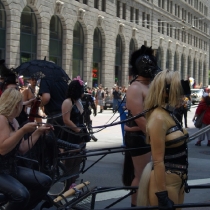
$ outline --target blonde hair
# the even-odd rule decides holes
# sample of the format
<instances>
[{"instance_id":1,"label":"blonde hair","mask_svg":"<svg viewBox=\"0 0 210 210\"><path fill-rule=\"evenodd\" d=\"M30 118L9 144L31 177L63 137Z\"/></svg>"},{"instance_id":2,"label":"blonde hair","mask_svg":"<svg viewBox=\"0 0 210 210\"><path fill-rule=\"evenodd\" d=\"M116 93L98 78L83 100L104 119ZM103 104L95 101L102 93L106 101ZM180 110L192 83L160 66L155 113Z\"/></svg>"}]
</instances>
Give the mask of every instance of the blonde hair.
<instances>
[{"instance_id":1,"label":"blonde hair","mask_svg":"<svg viewBox=\"0 0 210 210\"><path fill-rule=\"evenodd\" d=\"M162 106L166 104L166 98L167 94L166 89L166 85L170 85L170 87L168 95L168 101L167 103L172 106L175 107L180 103L180 100L183 94L180 78L179 72L178 71L174 71L164 70L157 74L157 75L152 82L145 100L144 105L145 109L148 109L153 107L157 105L158 106ZM146 114L147 119L150 115L152 111L151 111Z\"/></svg>"},{"instance_id":2,"label":"blonde hair","mask_svg":"<svg viewBox=\"0 0 210 210\"><path fill-rule=\"evenodd\" d=\"M0 98L0 114L5 116L8 117L12 114L14 110L16 105L20 102L21 102L22 98L22 94L17 90L13 88L7 88L3 93Z\"/></svg>"}]
</instances>

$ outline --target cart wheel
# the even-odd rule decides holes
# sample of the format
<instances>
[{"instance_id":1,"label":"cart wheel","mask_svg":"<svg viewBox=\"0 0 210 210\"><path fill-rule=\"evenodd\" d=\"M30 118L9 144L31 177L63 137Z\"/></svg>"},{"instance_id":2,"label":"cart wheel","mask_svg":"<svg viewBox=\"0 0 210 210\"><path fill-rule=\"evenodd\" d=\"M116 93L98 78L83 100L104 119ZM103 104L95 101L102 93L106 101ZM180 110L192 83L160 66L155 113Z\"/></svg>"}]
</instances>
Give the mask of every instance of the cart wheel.
<instances>
[{"instance_id":1,"label":"cart wheel","mask_svg":"<svg viewBox=\"0 0 210 210\"><path fill-rule=\"evenodd\" d=\"M55 182L51 187L48 193L48 194L52 196L56 196L61 194L63 193L70 188L71 184L72 184L71 179L65 179L67 180L59 181L55 181ZM61 162L59 162L58 165L59 177L61 177L64 173L65 175L66 169L63 163Z\"/></svg>"},{"instance_id":2,"label":"cart wheel","mask_svg":"<svg viewBox=\"0 0 210 210\"><path fill-rule=\"evenodd\" d=\"M104 106L104 110L107 110L107 108L108 107Z\"/></svg>"}]
</instances>

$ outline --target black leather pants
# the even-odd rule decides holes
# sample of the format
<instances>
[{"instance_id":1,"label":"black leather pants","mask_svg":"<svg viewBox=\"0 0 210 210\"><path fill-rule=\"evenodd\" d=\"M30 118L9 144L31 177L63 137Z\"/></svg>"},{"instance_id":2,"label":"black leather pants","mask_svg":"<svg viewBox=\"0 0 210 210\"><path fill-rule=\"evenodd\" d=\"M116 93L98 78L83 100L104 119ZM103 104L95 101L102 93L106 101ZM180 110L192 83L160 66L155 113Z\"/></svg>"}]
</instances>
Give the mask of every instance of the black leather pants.
<instances>
[{"instance_id":1,"label":"black leather pants","mask_svg":"<svg viewBox=\"0 0 210 210\"><path fill-rule=\"evenodd\" d=\"M44 197L47 193L50 187L52 182L51 178L44 174L37 171L34 171L31 169L26 168L22 167L17 167L17 174L14 175L0 174L0 192L1 192L6 196L9 201L6 207L6 210L16 210L20 209L23 210L30 210L34 208Z\"/></svg>"}]
</instances>

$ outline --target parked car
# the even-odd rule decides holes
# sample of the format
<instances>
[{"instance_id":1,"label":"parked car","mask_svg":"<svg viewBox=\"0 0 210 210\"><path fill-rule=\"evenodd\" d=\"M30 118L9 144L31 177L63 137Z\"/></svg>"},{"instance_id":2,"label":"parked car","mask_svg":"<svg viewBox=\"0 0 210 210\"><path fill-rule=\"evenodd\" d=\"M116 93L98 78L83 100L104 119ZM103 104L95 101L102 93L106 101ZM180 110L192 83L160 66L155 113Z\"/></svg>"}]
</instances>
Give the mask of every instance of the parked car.
<instances>
[{"instance_id":1,"label":"parked car","mask_svg":"<svg viewBox=\"0 0 210 210\"><path fill-rule=\"evenodd\" d=\"M108 97L105 99L104 110L107 110L107 108L111 108L112 110L113 106L113 100Z\"/></svg>"},{"instance_id":2,"label":"parked car","mask_svg":"<svg viewBox=\"0 0 210 210\"><path fill-rule=\"evenodd\" d=\"M204 90L202 89L191 89L191 98L192 104L199 103L201 100L202 96L204 92Z\"/></svg>"}]
</instances>

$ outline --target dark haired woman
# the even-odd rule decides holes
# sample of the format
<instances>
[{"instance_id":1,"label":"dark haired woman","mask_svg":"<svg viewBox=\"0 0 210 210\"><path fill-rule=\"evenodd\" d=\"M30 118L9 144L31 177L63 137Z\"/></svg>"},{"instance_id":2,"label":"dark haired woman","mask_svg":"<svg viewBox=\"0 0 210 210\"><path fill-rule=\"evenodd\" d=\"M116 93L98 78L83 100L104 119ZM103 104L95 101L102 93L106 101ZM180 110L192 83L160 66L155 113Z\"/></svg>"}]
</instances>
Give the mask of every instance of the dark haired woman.
<instances>
[{"instance_id":1,"label":"dark haired woman","mask_svg":"<svg viewBox=\"0 0 210 210\"><path fill-rule=\"evenodd\" d=\"M61 140L62 139L74 144L80 144L86 141L85 137L80 135L84 132L84 112L81 100L81 98L84 93L84 89L83 82L78 75L77 78L73 79L70 84L69 84L67 93L66 98L63 102L62 107L62 111L63 121L65 125L69 127L69 132L65 131L62 134ZM65 163L66 167L70 170L72 174L74 174L78 173L80 160L79 158L75 159L76 160L71 159L67 161L66 159ZM76 177L71 180L72 184L73 183L77 177Z\"/></svg>"},{"instance_id":2,"label":"dark haired woman","mask_svg":"<svg viewBox=\"0 0 210 210\"><path fill-rule=\"evenodd\" d=\"M205 112L204 116L202 120L202 127L200 128L203 128L207 126L208 125L210 125L210 98L208 94L209 93L204 93L202 97L203 98L201 102L199 104L196 110L195 114L193 118L193 121L196 120L197 116L203 113L204 112ZM205 135L207 136L207 140L208 140L207 146L210 146L210 131L207 131L207 132L199 136L199 140L197 141L195 145L197 146L201 146L201 142L205 140Z\"/></svg>"},{"instance_id":3,"label":"dark haired woman","mask_svg":"<svg viewBox=\"0 0 210 210\"><path fill-rule=\"evenodd\" d=\"M130 64L132 68L130 72L135 79L128 88L126 95L126 108L128 109L128 113L129 117L135 116L140 113L144 110L144 100L147 94L149 87L151 81L159 70L155 57L153 55L153 50L143 45L141 48L133 53L130 60ZM146 144L145 140L146 126L146 121L145 117L141 117L129 122L125 126L125 143L127 148L140 148L125 154L124 168L123 177L123 181L126 186L138 186L141 175L144 168L151 159L150 147ZM136 194L131 195L131 207L136 206Z\"/></svg>"},{"instance_id":4,"label":"dark haired woman","mask_svg":"<svg viewBox=\"0 0 210 210\"><path fill-rule=\"evenodd\" d=\"M63 103L62 106L62 113L64 124L69 127L72 132L76 133L80 133L82 132L82 128L80 128L84 126L84 119L83 112L84 112L81 100L81 98L84 93L84 89L83 82L80 78L79 76L76 78L69 84L66 98ZM70 142L70 143L79 144L85 140L79 136L82 136L80 135L74 135L73 133L69 133L67 139L66 137L62 135L62 138Z\"/></svg>"}]
</instances>

